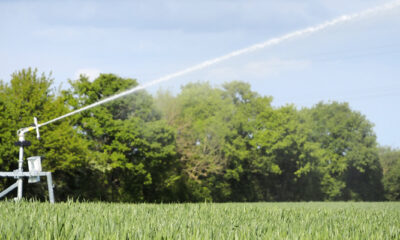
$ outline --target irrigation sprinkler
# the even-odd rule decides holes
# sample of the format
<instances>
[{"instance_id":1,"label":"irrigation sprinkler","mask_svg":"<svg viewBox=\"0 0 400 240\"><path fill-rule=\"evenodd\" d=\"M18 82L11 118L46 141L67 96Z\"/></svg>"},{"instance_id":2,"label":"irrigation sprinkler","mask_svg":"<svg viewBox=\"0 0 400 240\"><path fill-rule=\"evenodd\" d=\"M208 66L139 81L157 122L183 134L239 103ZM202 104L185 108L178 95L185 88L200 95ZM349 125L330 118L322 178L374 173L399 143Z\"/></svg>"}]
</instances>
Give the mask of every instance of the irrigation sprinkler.
<instances>
[{"instance_id":1,"label":"irrigation sprinkler","mask_svg":"<svg viewBox=\"0 0 400 240\"><path fill-rule=\"evenodd\" d=\"M17 196L14 200L18 201L22 199L23 189L23 177L28 177L28 183L36 183L40 181L40 177L46 177L47 179L49 198L50 203L54 203L54 196L51 172L42 172L41 161L41 156L36 156L27 158L28 162L28 172L23 172L24 152L24 147L27 147L31 145L31 142L25 140L25 134L31 131L36 130L36 137L40 140L39 125L35 116L34 119L34 125L17 130L18 141L14 144L19 147L19 153L18 168L12 172L0 172L0 177L11 177L17 180L16 182L1 192L0 193L0 198L3 197L16 188L17 188Z\"/></svg>"}]
</instances>

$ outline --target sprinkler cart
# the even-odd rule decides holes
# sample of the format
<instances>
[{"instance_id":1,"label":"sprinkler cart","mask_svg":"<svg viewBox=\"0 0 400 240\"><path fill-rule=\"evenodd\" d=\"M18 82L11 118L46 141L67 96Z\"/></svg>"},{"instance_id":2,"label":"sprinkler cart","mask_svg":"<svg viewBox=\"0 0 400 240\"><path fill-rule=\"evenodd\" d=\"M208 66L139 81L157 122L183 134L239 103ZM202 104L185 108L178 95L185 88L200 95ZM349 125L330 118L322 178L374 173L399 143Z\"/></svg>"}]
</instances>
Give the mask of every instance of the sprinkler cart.
<instances>
[{"instance_id":1,"label":"sprinkler cart","mask_svg":"<svg viewBox=\"0 0 400 240\"><path fill-rule=\"evenodd\" d=\"M40 181L40 177L46 177L47 179L49 198L50 203L54 203L54 196L51 172L42 172L41 161L41 156L36 156L27 158L29 171L25 172L23 171L24 151L24 147L27 147L31 145L31 142L25 140L25 133L35 130L37 135L37 139L40 139L40 135L39 130L40 125L38 124L36 116L34 119L34 123L32 126L20 129L16 132L20 141L15 142L15 146L19 146L19 152L18 169L11 172L0 172L0 177L12 177L16 179L16 182L1 192L0 193L0 199L6 195L11 191L18 187L17 196L14 200L18 201L22 199L23 187L23 177L28 177L28 183L35 183Z\"/></svg>"}]
</instances>

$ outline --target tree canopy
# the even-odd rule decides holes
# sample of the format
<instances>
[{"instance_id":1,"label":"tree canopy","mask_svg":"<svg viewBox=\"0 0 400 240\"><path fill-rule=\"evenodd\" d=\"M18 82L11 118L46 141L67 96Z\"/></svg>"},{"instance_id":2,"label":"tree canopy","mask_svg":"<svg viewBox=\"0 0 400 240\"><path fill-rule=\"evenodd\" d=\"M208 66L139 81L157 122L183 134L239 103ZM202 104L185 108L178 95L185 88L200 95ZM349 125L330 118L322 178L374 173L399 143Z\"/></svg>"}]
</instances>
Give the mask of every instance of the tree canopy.
<instances>
[{"instance_id":1,"label":"tree canopy","mask_svg":"<svg viewBox=\"0 0 400 240\"><path fill-rule=\"evenodd\" d=\"M28 140L32 141L32 146L27 149L26 155L44 155L43 169L54 172L56 198L61 201L71 197L91 200L140 202L227 201L309 201L332 200L400 200L400 160L398 150L378 147L372 123L362 114L351 109L349 104L336 102L318 103L312 107L299 109L293 105L272 107L272 97L258 95L247 82L233 81L218 87L202 82L186 84L177 95L166 91L160 91L154 96L143 90L41 128L42 142L28 135ZM70 89L60 91L54 88L51 75L41 74L31 68L13 73L10 82L0 82L0 163L3 171L12 171L17 165L18 150L13 144L16 140L16 130L30 125L34 116L43 122L138 85L137 80L112 74L102 74L91 82L85 75L70 81ZM45 190L45 185L37 184L29 188L28 197ZM6 187L11 181L2 178L1 186Z\"/></svg>"}]
</instances>

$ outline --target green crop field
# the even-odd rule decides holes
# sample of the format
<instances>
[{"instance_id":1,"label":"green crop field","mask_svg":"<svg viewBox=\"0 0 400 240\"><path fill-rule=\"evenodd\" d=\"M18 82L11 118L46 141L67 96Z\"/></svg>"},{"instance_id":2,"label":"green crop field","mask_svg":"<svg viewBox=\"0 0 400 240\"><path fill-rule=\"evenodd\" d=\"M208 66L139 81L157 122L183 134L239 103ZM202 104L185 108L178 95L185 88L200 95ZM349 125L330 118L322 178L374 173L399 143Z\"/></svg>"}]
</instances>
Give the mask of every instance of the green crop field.
<instances>
[{"instance_id":1,"label":"green crop field","mask_svg":"<svg viewBox=\"0 0 400 240\"><path fill-rule=\"evenodd\" d=\"M400 239L400 203L327 203L323 202L311 203L233 203L169 204L129 204L107 203L78 203L72 202L52 204L33 202L0 202L0 239Z\"/></svg>"}]
</instances>

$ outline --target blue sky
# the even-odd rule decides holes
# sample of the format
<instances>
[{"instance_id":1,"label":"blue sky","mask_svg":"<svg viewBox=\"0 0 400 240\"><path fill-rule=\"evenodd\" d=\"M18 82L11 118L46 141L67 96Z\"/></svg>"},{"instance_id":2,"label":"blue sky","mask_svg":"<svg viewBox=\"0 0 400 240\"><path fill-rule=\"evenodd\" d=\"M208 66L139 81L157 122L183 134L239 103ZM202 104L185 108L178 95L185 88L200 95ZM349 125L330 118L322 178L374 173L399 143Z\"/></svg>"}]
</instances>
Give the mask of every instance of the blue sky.
<instances>
[{"instance_id":1,"label":"blue sky","mask_svg":"<svg viewBox=\"0 0 400 240\"><path fill-rule=\"evenodd\" d=\"M154 1L48 1L41 0L18 1L0 1L0 79L8 82L13 71L28 67L36 67L41 72L52 72L57 86L68 87L67 79L76 79L81 72L94 78L99 72L115 73L121 76L136 78L143 83L201 62L259 42L326 21L341 15L355 13L368 8L391 2L386 0L329 0L319 1L315 0L297 1L293 0L261 1L250 0ZM309 34L266 49L241 56L149 89L153 94L160 88L178 92L181 85L191 81L208 81L217 86L226 81L239 80L249 82L255 91L263 95L273 95L275 106L293 103L297 106L311 106L320 101L348 101L352 108L364 114L372 122L380 144L400 148L400 110L400 7L392 10L332 27L314 34Z\"/></svg>"}]
</instances>

